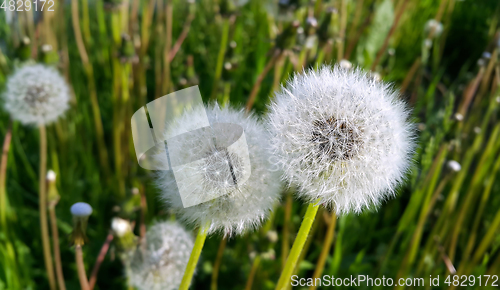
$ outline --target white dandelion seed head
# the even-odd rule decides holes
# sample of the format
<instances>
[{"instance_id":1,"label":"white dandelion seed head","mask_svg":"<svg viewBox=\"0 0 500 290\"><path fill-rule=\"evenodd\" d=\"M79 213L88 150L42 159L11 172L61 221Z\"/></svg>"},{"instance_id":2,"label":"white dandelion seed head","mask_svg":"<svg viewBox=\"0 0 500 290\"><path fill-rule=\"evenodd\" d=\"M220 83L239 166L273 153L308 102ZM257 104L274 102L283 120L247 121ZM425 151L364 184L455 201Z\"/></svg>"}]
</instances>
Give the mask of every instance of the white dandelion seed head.
<instances>
[{"instance_id":1,"label":"white dandelion seed head","mask_svg":"<svg viewBox=\"0 0 500 290\"><path fill-rule=\"evenodd\" d=\"M428 33L432 32L434 37L439 37L441 34L443 30L443 26L442 23L439 22L434 19L431 19L427 21L425 25L425 32Z\"/></svg>"},{"instance_id":2,"label":"white dandelion seed head","mask_svg":"<svg viewBox=\"0 0 500 290\"><path fill-rule=\"evenodd\" d=\"M78 202L74 204L73 204L70 209L71 213L74 217L87 217L91 215L93 210L92 211L92 207L87 203L83 202Z\"/></svg>"},{"instance_id":3,"label":"white dandelion seed head","mask_svg":"<svg viewBox=\"0 0 500 290\"><path fill-rule=\"evenodd\" d=\"M16 70L13 75L8 78L4 95L3 93L4 106L13 119L17 120L26 125L46 125L56 120L68 109L69 95L69 90L68 86L60 74L54 69L44 65L37 64L35 65L26 65Z\"/></svg>"},{"instance_id":4,"label":"white dandelion seed head","mask_svg":"<svg viewBox=\"0 0 500 290\"><path fill-rule=\"evenodd\" d=\"M454 160L451 160L447 162L447 167L451 170L455 172L459 172L461 170L461 166L460 163Z\"/></svg>"},{"instance_id":5,"label":"white dandelion seed head","mask_svg":"<svg viewBox=\"0 0 500 290\"><path fill-rule=\"evenodd\" d=\"M131 284L141 290L175 290L179 287L192 250L194 245L192 236L181 226L177 223L173 222L163 222L154 225L148 229L145 239L141 242L144 244L138 246L128 263L127 275Z\"/></svg>"},{"instance_id":6,"label":"white dandelion seed head","mask_svg":"<svg viewBox=\"0 0 500 290\"><path fill-rule=\"evenodd\" d=\"M411 162L410 155L414 148L413 125L408 121L409 113L404 102L398 100L398 93L387 83L375 81L359 69L346 70L338 66L333 67L323 66L318 71L310 70L294 76L276 95L273 102L270 106L268 120L270 125L272 150L282 164L285 178L291 183L299 187L299 196L309 202L314 202L320 198L322 204L340 214L352 212L360 213L363 209L378 205L384 200L395 195L395 188L403 180Z\"/></svg>"},{"instance_id":7,"label":"white dandelion seed head","mask_svg":"<svg viewBox=\"0 0 500 290\"><path fill-rule=\"evenodd\" d=\"M230 152L215 142L215 146L207 146L205 140L187 142L182 153L188 157L201 152L204 157L203 162L191 163L189 171L201 176L201 180L190 187L190 195L220 196L206 202L184 208L179 193L172 171L162 171L158 173L156 183L162 193L163 198L184 222L200 226L210 225L207 233L221 232L226 236L237 235L256 228L266 219L279 198L282 188L279 168L273 168L272 159L268 148L269 132L262 126L254 116L246 116L243 111L239 111L226 107L221 109L216 105L210 105L206 110L206 115L211 125L218 123L235 124L242 127L248 148L248 156L250 163L245 162L242 158L247 152ZM180 117L170 127L171 137L190 130L203 122L204 108L200 107ZM244 183L232 182L236 180L242 180L241 176L246 172L250 172L248 179ZM163 154L156 157L162 162L169 162ZM231 161L231 167L228 167L227 161Z\"/></svg>"}]
</instances>

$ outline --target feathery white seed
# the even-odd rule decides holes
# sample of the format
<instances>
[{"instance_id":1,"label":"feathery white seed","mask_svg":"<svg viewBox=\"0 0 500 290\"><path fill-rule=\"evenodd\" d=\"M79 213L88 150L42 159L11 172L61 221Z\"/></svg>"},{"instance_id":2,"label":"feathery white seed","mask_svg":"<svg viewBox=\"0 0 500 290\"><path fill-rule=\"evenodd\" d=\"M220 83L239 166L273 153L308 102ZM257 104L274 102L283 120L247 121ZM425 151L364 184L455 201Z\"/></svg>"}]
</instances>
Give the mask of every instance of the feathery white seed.
<instances>
[{"instance_id":1,"label":"feathery white seed","mask_svg":"<svg viewBox=\"0 0 500 290\"><path fill-rule=\"evenodd\" d=\"M46 125L58 119L68 108L69 94L69 90L65 81L55 69L44 65L37 64L35 65L26 65L16 70L13 75L8 78L6 86L6 90L3 95L5 109L9 112L12 118L26 125Z\"/></svg>"},{"instance_id":2,"label":"feathery white seed","mask_svg":"<svg viewBox=\"0 0 500 290\"><path fill-rule=\"evenodd\" d=\"M184 228L177 223L173 222L163 222L154 225L147 231L143 246L139 245L129 261L125 261L128 265L127 275L131 284L141 290L173 290L179 287L193 247L193 238Z\"/></svg>"},{"instance_id":3,"label":"feathery white seed","mask_svg":"<svg viewBox=\"0 0 500 290\"><path fill-rule=\"evenodd\" d=\"M345 70L338 65L334 67L324 66L317 71L309 70L294 76L276 95L269 109L268 121L270 125L272 150L283 166L284 176L290 183L299 185L299 196L310 202L314 202L319 198L326 207L334 209L339 215L353 212L360 213L363 209L378 205L384 200L395 195L395 188L403 180L411 159L410 155L414 147L414 126L408 122L409 112L404 103L398 99L398 93L388 84L376 81L359 69Z\"/></svg>"},{"instance_id":4,"label":"feathery white seed","mask_svg":"<svg viewBox=\"0 0 500 290\"><path fill-rule=\"evenodd\" d=\"M162 197L184 222L201 226L209 225L209 234L219 231L228 236L240 234L258 227L268 216L274 205L278 200L282 189L281 184L280 171L274 169L271 163L272 158L268 149L269 134L254 116L246 116L244 112L228 108L220 108L216 105L211 105L205 110L210 124L219 123L226 123L240 125L243 129L248 147L248 154L251 168L246 168L246 163L240 160L240 154L225 154L229 152L215 144L215 149L196 140L184 145L182 154L189 156L198 155L208 156L204 162L198 163L189 168L190 172L202 176L202 180L191 187L192 196L201 195L213 196L223 193L219 197L197 205L184 208L180 198L178 189L172 171L162 171L158 173L156 180L157 185L162 192ZM198 124L202 124L203 108L198 108L189 113L183 115L170 126L171 137L183 132L189 131ZM250 177L242 184L234 184L233 179L238 180L241 175L250 170ZM161 155L156 157L162 162L168 162L166 156ZM228 160L232 165L231 170L226 169Z\"/></svg>"}]
</instances>

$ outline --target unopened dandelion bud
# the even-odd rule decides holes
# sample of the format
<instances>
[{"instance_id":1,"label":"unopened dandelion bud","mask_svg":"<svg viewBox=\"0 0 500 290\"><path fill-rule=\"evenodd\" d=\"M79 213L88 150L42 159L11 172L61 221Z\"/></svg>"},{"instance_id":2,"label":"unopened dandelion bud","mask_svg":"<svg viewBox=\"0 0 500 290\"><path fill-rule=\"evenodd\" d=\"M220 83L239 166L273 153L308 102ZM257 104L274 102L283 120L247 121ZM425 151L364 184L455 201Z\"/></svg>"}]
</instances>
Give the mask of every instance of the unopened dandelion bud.
<instances>
[{"instance_id":1,"label":"unopened dandelion bud","mask_svg":"<svg viewBox=\"0 0 500 290\"><path fill-rule=\"evenodd\" d=\"M81 246L85 244L88 240L86 233L87 224L89 216L92 214L92 207L88 204L84 202L79 202L72 205L70 210L73 217L73 231L71 234L71 243L74 245Z\"/></svg>"},{"instance_id":2,"label":"unopened dandelion bud","mask_svg":"<svg viewBox=\"0 0 500 290\"><path fill-rule=\"evenodd\" d=\"M270 232L269 230L266 234L267 239L272 243L276 243L278 240L278 235L276 231L272 230Z\"/></svg>"},{"instance_id":3,"label":"unopened dandelion bud","mask_svg":"<svg viewBox=\"0 0 500 290\"><path fill-rule=\"evenodd\" d=\"M461 164L454 160L451 160L447 162L447 168L454 172L459 172L461 169Z\"/></svg>"},{"instance_id":4,"label":"unopened dandelion bud","mask_svg":"<svg viewBox=\"0 0 500 290\"><path fill-rule=\"evenodd\" d=\"M119 249L125 251L129 251L134 249L136 245L137 237L133 233L132 228L129 221L115 216L112 220L111 225L112 232L115 237L115 241Z\"/></svg>"},{"instance_id":5,"label":"unopened dandelion bud","mask_svg":"<svg viewBox=\"0 0 500 290\"><path fill-rule=\"evenodd\" d=\"M60 198L60 197L57 190L56 182L56 173L52 170L48 170L46 177L48 190L47 188L47 200L49 208L54 207L58 202Z\"/></svg>"},{"instance_id":6,"label":"unopened dandelion bud","mask_svg":"<svg viewBox=\"0 0 500 290\"><path fill-rule=\"evenodd\" d=\"M352 68L352 63L350 61L343 59L339 62L340 67L344 69L348 70Z\"/></svg>"}]
</instances>

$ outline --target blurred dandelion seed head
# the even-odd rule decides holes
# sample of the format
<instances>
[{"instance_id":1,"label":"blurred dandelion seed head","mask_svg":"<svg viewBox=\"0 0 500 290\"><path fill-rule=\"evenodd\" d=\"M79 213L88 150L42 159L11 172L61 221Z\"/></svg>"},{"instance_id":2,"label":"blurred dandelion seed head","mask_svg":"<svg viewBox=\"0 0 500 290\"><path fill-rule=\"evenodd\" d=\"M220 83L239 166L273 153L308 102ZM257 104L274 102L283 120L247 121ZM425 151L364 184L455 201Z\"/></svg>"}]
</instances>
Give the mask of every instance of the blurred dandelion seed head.
<instances>
[{"instance_id":1,"label":"blurred dandelion seed head","mask_svg":"<svg viewBox=\"0 0 500 290\"><path fill-rule=\"evenodd\" d=\"M451 160L447 162L447 167L454 172L459 172L461 169L461 164L454 160Z\"/></svg>"},{"instance_id":2,"label":"blurred dandelion seed head","mask_svg":"<svg viewBox=\"0 0 500 290\"><path fill-rule=\"evenodd\" d=\"M387 198L394 196L397 185L403 180L410 163L410 155L414 147L414 126L408 121L409 111L391 86L385 83L375 80L359 69L345 70L340 64L334 67L324 66L317 71L309 70L295 76L277 93L270 107L269 120L271 132L271 145L274 153L283 165L284 175L288 181L299 186L299 196L311 203L321 197L321 203L341 214L352 212L358 213L367 208L378 205Z\"/></svg>"},{"instance_id":3,"label":"blurred dandelion seed head","mask_svg":"<svg viewBox=\"0 0 500 290\"><path fill-rule=\"evenodd\" d=\"M425 32L428 33L432 33L433 37L434 37L436 38L440 36L443 31L443 25L439 22L434 19L431 19L427 21L425 25Z\"/></svg>"},{"instance_id":4,"label":"blurred dandelion seed head","mask_svg":"<svg viewBox=\"0 0 500 290\"><path fill-rule=\"evenodd\" d=\"M156 182L162 193L163 198L183 222L203 226L210 223L208 233L220 232L227 236L238 234L257 228L267 217L278 200L281 191L280 174L278 170L273 170L268 142L270 138L269 134L254 116L246 116L243 111L239 111L226 107L221 109L216 105L211 105L205 110L210 124L219 123L235 124L242 127L248 148L249 163L244 162L241 158L239 152L231 152L217 144L213 147L206 146L201 149L196 140L192 143L184 144L182 155L191 156L200 154L206 157L200 162L195 163L189 171L201 177L201 181L190 187L191 195L197 195L220 196L209 201L192 206L184 208L172 171L162 171L157 174ZM170 126L172 137L179 132L185 132L195 124L199 124L198 120L203 114L196 109L183 115ZM240 181L244 172L251 172L249 179L242 183ZM168 162L167 158L162 155L157 157L162 162Z\"/></svg>"},{"instance_id":5,"label":"blurred dandelion seed head","mask_svg":"<svg viewBox=\"0 0 500 290\"><path fill-rule=\"evenodd\" d=\"M111 228L114 234L119 237L122 237L128 233L132 231L132 229L129 221L126 220L118 217L114 217L112 220L111 224Z\"/></svg>"},{"instance_id":6,"label":"blurred dandelion seed head","mask_svg":"<svg viewBox=\"0 0 500 290\"><path fill-rule=\"evenodd\" d=\"M46 177L47 180L51 182L54 182L56 179L56 173L52 170L48 170Z\"/></svg>"},{"instance_id":7,"label":"blurred dandelion seed head","mask_svg":"<svg viewBox=\"0 0 500 290\"><path fill-rule=\"evenodd\" d=\"M173 290L179 287L194 244L192 236L181 226L177 223L173 222L164 222L153 225L147 232L145 240L142 241L143 245L138 247L135 252L127 263L127 275L131 285L136 287L140 290L152 290L156 289L160 290Z\"/></svg>"},{"instance_id":8,"label":"blurred dandelion seed head","mask_svg":"<svg viewBox=\"0 0 500 290\"><path fill-rule=\"evenodd\" d=\"M53 68L38 64L36 65L27 65L20 68L7 80L6 90L3 96L5 109L9 112L12 118L26 125L43 125L48 124L56 120L68 109L69 95L69 90L67 84L59 73Z\"/></svg>"}]
</instances>

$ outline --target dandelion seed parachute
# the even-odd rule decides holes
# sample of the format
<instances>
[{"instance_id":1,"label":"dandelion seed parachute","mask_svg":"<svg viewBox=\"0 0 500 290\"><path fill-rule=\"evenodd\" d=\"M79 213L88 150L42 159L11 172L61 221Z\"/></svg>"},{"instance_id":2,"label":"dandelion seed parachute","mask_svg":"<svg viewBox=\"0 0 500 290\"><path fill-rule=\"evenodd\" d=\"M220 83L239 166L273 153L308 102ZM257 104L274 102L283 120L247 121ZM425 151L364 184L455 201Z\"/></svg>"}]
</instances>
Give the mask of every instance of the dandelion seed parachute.
<instances>
[{"instance_id":1,"label":"dandelion seed parachute","mask_svg":"<svg viewBox=\"0 0 500 290\"><path fill-rule=\"evenodd\" d=\"M36 65L26 65L18 69L7 81L6 90L3 95L4 107L10 114L13 119L17 120L26 125L46 125L56 120L68 109L69 95L69 90L65 81L54 68L38 64Z\"/></svg>"},{"instance_id":2,"label":"dandelion seed parachute","mask_svg":"<svg viewBox=\"0 0 500 290\"><path fill-rule=\"evenodd\" d=\"M145 244L139 246L128 262L127 275L131 284L141 290L171 290L178 289L180 284L193 247L193 238L183 227L174 222L164 222L153 225L146 234Z\"/></svg>"},{"instance_id":3,"label":"dandelion seed parachute","mask_svg":"<svg viewBox=\"0 0 500 290\"><path fill-rule=\"evenodd\" d=\"M187 223L202 226L209 224L208 234L220 231L227 237L257 228L267 217L278 200L281 192L281 182L280 173L271 163L272 159L268 149L269 134L254 116L245 116L244 111L238 111L226 107L221 109L216 105L212 105L205 109L210 124L221 123L237 124L243 128L248 148L251 175L245 183L235 185L232 180L248 169L245 162L239 162L238 154L225 155L226 150L217 146L201 149L207 151L201 154L208 157L204 162L189 169L195 172L200 173L203 177L202 181L192 188L192 195L206 195L211 196L222 193L222 196L194 206L184 208L179 195L178 189L171 171L162 171L158 173L156 180L157 185L162 192L162 197L170 206L180 219ZM199 124L203 123L200 119L203 115L202 108L198 108L182 116L170 126L171 136L190 131ZM193 143L185 144L182 154L189 156L199 154L199 145L194 139ZM161 162L168 162L166 155L157 156ZM231 171L227 170L227 157L232 163Z\"/></svg>"},{"instance_id":4,"label":"dandelion seed parachute","mask_svg":"<svg viewBox=\"0 0 500 290\"><path fill-rule=\"evenodd\" d=\"M413 125L408 121L409 113L404 103L398 99L398 95L390 85L375 80L359 69L347 70L337 65L333 67L324 66L317 70L309 70L295 76L276 95L273 102L270 106L268 119L271 132L271 149L283 166L284 176L290 183L298 184L300 196L310 203L320 199L323 204L339 214L354 212L359 213L364 209L379 205L385 199L394 196L396 186L403 180L410 163L410 154L414 148L413 133Z\"/></svg>"}]
</instances>

